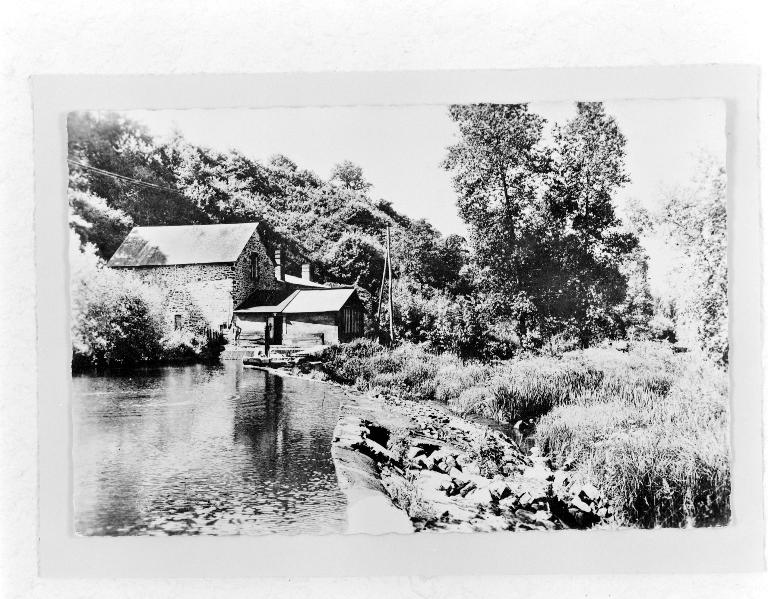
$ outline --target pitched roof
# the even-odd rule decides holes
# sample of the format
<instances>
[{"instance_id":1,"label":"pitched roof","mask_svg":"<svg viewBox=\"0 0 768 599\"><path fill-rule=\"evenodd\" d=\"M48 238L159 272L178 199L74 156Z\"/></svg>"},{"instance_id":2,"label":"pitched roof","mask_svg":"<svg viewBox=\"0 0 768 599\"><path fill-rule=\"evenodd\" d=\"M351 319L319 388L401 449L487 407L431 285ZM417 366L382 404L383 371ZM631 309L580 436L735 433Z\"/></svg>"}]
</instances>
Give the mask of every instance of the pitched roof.
<instances>
[{"instance_id":1,"label":"pitched roof","mask_svg":"<svg viewBox=\"0 0 768 599\"><path fill-rule=\"evenodd\" d=\"M354 287L343 287L341 288L304 289L295 290L281 301L277 302L272 297L273 303L267 304L258 304L258 297L254 294L234 311L240 313L279 313L286 314L332 312L338 312L350 298L357 293ZM262 299L269 300L266 296ZM250 298L254 298L253 303Z\"/></svg>"},{"instance_id":2,"label":"pitched roof","mask_svg":"<svg viewBox=\"0 0 768 599\"><path fill-rule=\"evenodd\" d=\"M108 262L109 267L136 266L151 266L235 262L257 228L257 223L232 224L134 227Z\"/></svg>"}]
</instances>

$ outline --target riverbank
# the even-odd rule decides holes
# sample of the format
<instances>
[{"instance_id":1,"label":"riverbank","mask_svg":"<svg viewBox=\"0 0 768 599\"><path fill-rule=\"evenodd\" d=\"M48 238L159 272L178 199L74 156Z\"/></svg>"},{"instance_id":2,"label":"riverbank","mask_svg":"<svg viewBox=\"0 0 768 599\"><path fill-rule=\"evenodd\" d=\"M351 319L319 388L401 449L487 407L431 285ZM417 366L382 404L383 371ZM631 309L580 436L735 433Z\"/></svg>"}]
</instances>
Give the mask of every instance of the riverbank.
<instances>
[{"instance_id":1,"label":"riverbank","mask_svg":"<svg viewBox=\"0 0 768 599\"><path fill-rule=\"evenodd\" d=\"M581 350L555 356L523 355L516 359L491 363L464 361L453 355L432 353L424 347L407 343L391 350L368 341L330 347L322 356L324 372L333 380L386 400L411 400L419 407L433 400L456 416L480 416L507 423L534 421L534 441L551 467L549 477L565 471L573 486L590 490L599 487L611 503L585 513L613 507L615 523L643 528L724 525L730 520L730 490L728 384L727 371L697 353L679 353L667 343L641 342Z\"/></svg>"},{"instance_id":2,"label":"riverbank","mask_svg":"<svg viewBox=\"0 0 768 599\"><path fill-rule=\"evenodd\" d=\"M341 404L331 449L340 487L348 499L348 532L384 533L431 530L450 531L550 530L614 525L613 508L597 488L576 483L566 470L558 469L534 448L530 454L523 452L513 439L483 423L456 415L445 406L389 396L367 394L343 385L348 390ZM279 375L323 380L324 376L317 371L303 372L298 366L291 369L260 368Z\"/></svg>"}]
</instances>

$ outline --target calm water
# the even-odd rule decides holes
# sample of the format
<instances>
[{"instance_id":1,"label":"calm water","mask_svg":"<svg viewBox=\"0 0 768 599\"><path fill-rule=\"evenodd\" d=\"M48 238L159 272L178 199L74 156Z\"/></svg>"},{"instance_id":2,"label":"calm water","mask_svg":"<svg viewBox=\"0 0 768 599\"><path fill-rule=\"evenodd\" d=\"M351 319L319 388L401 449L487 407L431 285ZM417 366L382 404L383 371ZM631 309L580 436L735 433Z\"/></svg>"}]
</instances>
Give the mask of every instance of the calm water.
<instances>
[{"instance_id":1,"label":"calm water","mask_svg":"<svg viewBox=\"0 0 768 599\"><path fill-rule=\"evenodd\" d=\"M81 534L100 535L139 534L206 534L323 533L344 532L346 499L338 488L330 451L333 430L337 421L340 392L319 383L275 376L226 361L224 365L165 367L122 375L73 377L75 531Z\"/></svg>"}]
</instances>

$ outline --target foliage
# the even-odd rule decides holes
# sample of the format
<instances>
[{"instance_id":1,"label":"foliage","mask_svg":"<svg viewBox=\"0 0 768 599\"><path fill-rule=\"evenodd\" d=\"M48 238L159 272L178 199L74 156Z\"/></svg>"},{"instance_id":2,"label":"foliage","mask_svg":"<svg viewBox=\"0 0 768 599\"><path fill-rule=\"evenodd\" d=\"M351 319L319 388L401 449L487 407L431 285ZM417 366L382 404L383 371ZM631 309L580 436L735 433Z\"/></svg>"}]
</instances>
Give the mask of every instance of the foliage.
<instances>
[{"instance_id":1,"label":"foliage","mask_svg":"<svg viewBox=\"0 0 768 599\"><path fill-rule=\"evenodd\" d=\"M437 399L459 414L476 414L509 422L530 418L538 419L536 439L544 454L552 457L558 467L570 467L572 480L594 483L609 496L625 522L645 527L726 524L730 515L730 476L728 434L727 374L701 353L675 354L667 343L637 342L625 352L609 347L572 351L557 357L529 355L494 364L465 361L450 353L436 354L419 345L407 344L391 351L367 340L326 349L324 366L334 379L356 384L359 389L417 399ZM494 448L478 446L477 452L493 465Z\"/></svg>"},{"instance_id":2,"label":"foliage","mask_svg":"<svg viewBox=\"0 0 768 599\"><path fill-rule=\"evenodd\" d=\"M71 190L69 194L71 213L71 220L70 225L84 243L93 244L101 255L111 255L119 246L130 230L133 224L131 217L125 214L122 210L110 207L105 199L88 192Z\"/></svg>"},{"instance_id":3,"label":"foliage","mask_svg":"<svg viewBox=\"0 0 768 599\"><path fill-rule=\"evenodd\" d=\"M483 104L450 107L450 115L459 127L460 142L450 147L443 166L452 172L460 214L470 227L473 256L478 268L477 286L487 292L492 316L513 319L522 344L535 347L554 334L566 330L585 347L599 339L627 334L622 307L637 315L636 305L625 306L628 276L623 269L637 247L637 237L622 228L612 206L612 194L628 180L624 170L624 137L600 103L577 103L577 115L563 126L555 128L552 147L545 147L543 140L544 121L523 105L501 105Z\"/></svg>"},{"instance_id":4,"label":"foliage","mask_svg":"<svg viewBox=\"0 0 768 599\"><path fill-rule=\"evenodd\" d=\"M556 462L574 464L576 478L593 482L610 496L625 521L645 527L726 524L730 516L730 474L728 440L727 375L704 356L688 354L673 356L660 345L651 345L651 350L617 359L607 355L605 380L595 389L578 394L569 402L556 407L539 421L536 436L544 451L553 456Z\"/></svg>"},{"instance_id":5,"label":"foliage","mask_svg":"<svg viewBox=\"0 0 768 599\"><path fill-rule=\"evenodd\" d=\"M132 367L150 363L186 361L208 361L216 359L223 349L220 340L203 336L190 331L171 331L163 315L163 295L160 289L144 283L138 278L130 274L107 268L98 256L94 244L79 246L77 235L73 231L70 236L71 298L71 328L73 355L72 369L76 371L92 368Z\"/></svg>"},{"instance_id":6,"label":"foliage","mask_svg":"<svg viewBox=\"0 0 768 599\"><path fill-rule=\"evenodd\" d=\"M725 168L707 157L702 157L697 178L690 187L669 191L666 196L662 213L658 215L655 225L679 251L681 256L676 274L681 292L675 299L678 305L678 321L694 328L700 345L720 363L728 363L727 246L726 178Z\"/></svg>"},{"instance_id":7,"label":"foliage","mask_svg":"<svg viewBox=\"0 0 768 599\"><path fill-rule=\"evenodd\" d=\"M128 277L104 267L97 262L94 246L88 246L81 252L75 243L72 253L83 253L83 257L75 257L72 284L72 328L73 364L76 369L88 365L96 367L128 367L157 360L162 351L160 340L164 333L160 297L137 279Z\"/></svg>"},{"instance_id":8,"label":"foliage","mask_svg":"<svg viewBox=\"0 0 768 599\"><path fill-rule=\"evenodd\" d=\"M372 185L366 181L364 177L362 168L347 160L335 165L331 174L331 181L336 181L348 189L356 191L367 191Z\"/></svg>"}]
</instances>

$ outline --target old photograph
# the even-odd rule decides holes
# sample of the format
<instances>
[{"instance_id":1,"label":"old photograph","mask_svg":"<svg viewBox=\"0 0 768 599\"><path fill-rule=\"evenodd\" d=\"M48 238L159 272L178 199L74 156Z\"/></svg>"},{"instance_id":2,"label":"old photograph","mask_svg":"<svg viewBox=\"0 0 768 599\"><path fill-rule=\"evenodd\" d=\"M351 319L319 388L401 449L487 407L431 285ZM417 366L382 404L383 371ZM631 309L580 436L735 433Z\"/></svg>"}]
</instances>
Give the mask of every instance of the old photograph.
<instances>
[{"instance_id":1,"label":"old photograph","mask_svg":"<svg viewBox=\"0 0 768 599\"><path fill-rule=\"evenodd\" d=\"M67 116L74 533L81 536L496 532L678 528L727 526L731 515L725 105L717 99L574 101L568 102L69 112Z\"/></svg>"}]
</instances>

